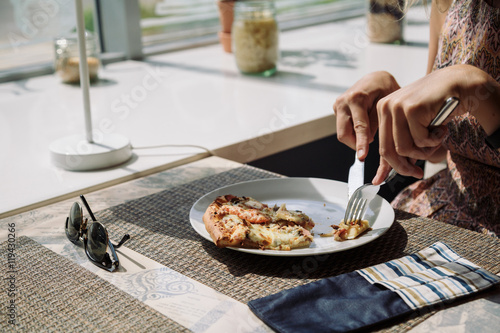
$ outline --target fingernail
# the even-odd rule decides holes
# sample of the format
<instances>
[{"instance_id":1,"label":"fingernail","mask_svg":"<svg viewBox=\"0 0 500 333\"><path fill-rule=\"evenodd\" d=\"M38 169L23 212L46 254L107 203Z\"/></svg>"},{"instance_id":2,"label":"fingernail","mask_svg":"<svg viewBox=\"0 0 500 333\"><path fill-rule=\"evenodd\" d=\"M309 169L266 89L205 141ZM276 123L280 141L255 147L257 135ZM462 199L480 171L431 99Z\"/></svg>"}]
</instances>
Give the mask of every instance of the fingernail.
<instances>
[{"instance_id":1,"label":"fingernail","mask_svg":"<svg viewBox=\"0 0 500 333\"><path fill-rule=\"evenodd\" d=\"M364 153L364 149L360 148L362 149L360 149L357 151L357 155L358 159L362 159L360 158L362 157Z\"/></svg>"}]
</instances>

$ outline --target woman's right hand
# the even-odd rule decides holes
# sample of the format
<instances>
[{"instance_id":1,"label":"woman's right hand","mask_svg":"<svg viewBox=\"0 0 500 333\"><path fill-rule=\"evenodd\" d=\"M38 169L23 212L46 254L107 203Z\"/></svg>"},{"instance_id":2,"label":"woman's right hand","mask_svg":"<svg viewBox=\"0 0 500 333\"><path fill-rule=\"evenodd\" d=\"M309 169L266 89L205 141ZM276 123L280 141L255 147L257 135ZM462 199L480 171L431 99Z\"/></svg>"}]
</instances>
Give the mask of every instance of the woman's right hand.
<instances>
[{"instance_id":1,"label":"woman's right hand","mask_svg":"<svg viewBox=\"0 0 500 333\"><path fill-rule=\"evenodd\" d=\"M379 71L368 74L362 78L343 94L337 98L333 106L334 111L337 119L337 136L339 141L356 150L358 158L363 161L367 157L369 145L373 140L378 127L378 119L376 106L378 101L384 97L399 89L400 87L392 75L384 71Z\"/></svg>"}]
</instances>

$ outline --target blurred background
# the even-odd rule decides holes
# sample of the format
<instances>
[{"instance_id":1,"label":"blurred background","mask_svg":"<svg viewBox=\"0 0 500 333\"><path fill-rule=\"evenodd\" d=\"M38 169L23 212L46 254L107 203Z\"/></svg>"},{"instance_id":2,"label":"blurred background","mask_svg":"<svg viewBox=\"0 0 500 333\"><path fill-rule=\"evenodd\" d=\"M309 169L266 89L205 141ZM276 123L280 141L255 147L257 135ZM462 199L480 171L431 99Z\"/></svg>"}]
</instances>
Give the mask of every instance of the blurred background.
<instances>
[{"instance_id":1,"label":"blurred background","mask_svg":"<svg viewBox=\"0 0 500 333\"><path fill-rule=\"evenodd\" d=\"M47 65L53 61L54 48L53 43L54 39L68 34L75 30L75 13L73 0L0 0L0 74L37 66ZM120 0L126 3L138 6L140 13L140 25L143 54L162 51L170 44L183 41L185 45L197 45L201 42L216 42L219 22L216 0ZM346 18L362 14L367 2L363 0L274 0L281 31L284 30L329 21L339 16ZM99 28L96 17L100 0L83 0L86 29L99 35ZM101 17L102 20L112 20L112 17Z\"/></svg>"}]
</instances>

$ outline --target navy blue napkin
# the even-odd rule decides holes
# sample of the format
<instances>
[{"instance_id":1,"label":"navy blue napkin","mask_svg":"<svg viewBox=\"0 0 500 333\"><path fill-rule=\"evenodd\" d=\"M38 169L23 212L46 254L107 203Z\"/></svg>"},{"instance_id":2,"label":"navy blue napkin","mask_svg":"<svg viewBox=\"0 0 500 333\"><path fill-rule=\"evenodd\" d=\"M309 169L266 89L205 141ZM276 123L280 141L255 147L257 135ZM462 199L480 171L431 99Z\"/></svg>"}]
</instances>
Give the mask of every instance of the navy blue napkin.
<instances>
[{"instance_id":1,"label":"navy blue napkin","mask_svg":"<svg viewBox=\"0 0 500 333\"><path fill-rule=\"evenodd\" d=\"M324 279L262 298L250 301L248 304L252 311L269 326L279 332L346 332L364 327L411 312L412 310L397 294L381 286L369 283L360 275L356 271L330 278Z\"/></svg>"},{"instance_id":2,"label":"navy blue napkin","mask_svg":"<svg viewBox=\"0 0 500 333\"><path fill-rule=\"evenodd\" d=\"M499 277L475 265L458 255L446 245L438 242L418 253L360 270L321 280L258 299L253 300L248 303L251 310L270 327L279 332L346 332L360 329L408 314L421 308L467 295L487 288L499 282Z\"/></svg>"}]
</instances>

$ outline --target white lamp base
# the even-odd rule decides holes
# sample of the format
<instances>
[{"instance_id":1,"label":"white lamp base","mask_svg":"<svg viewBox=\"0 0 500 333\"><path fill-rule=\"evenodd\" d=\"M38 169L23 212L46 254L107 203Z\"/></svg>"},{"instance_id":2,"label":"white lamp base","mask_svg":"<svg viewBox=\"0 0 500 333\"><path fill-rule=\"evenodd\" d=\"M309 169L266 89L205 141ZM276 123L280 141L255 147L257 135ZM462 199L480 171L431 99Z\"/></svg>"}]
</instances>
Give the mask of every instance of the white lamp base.
<instances>
[{"instance_id":1,"label":"white lamp base","mask_svg":"<svg viewBox=\"0 0 500 333\"><path fill-rule=\"evenodd\" d=\"M116 134L106 134L102 140L98 140L94 143L89 143L84 136L76 135L65 137L52 142L49 147L53 164L64 169L74 171L85 171L101 169L119 165L129 160L132 155L132 148L128 139L122 135Z\"/></svg>"}]
</instances>

